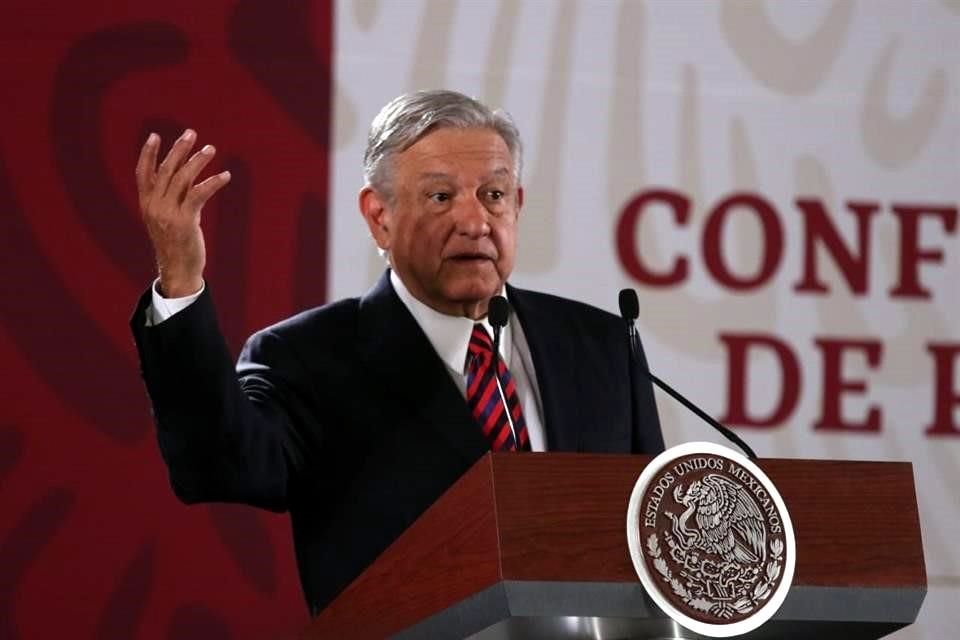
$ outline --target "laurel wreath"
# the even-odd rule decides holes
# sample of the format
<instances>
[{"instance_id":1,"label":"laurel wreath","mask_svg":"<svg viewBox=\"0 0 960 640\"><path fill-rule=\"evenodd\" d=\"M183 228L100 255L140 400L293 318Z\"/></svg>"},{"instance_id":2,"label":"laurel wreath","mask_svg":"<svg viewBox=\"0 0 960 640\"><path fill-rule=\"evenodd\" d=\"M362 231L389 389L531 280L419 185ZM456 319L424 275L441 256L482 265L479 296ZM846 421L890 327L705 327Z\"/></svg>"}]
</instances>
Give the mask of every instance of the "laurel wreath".
<instances>
[{"instance_id":1,"label":"laurel wreath","mask_svg":"<svg viewBox=\"0 0 960 640\"><path fill-rule=\"evenodd\" d=\"M744 596L731 604L712 601L702 597L694 597L679 579L675 577L663 557L656 534L651 534L647 540L647 553L653 560L654 567L675 594L688 606L695 610L713 614L719 617L728 618L732 616L731 607L739 613L746 614L751 612L769 597L773 585L781 574L784 543L779 537L770 541L770 559L764 569L765 579L755 586L750 597Z\"/></svg>"}]
</instances>

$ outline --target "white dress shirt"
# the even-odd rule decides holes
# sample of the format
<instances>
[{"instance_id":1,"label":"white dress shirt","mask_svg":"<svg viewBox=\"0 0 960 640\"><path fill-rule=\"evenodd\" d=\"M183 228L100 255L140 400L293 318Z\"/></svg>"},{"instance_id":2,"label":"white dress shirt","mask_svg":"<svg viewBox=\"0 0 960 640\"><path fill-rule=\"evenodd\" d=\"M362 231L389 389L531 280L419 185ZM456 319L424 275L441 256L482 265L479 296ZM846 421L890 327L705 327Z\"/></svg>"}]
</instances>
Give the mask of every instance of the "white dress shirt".
<instances>
[{"instance_id":1,"label":"white dress shirt","mask_svg":"<svg viewBox=\"0 0 960 640\"><path fill-rule=\"evenodd\" d=\"M438 355L445 364L452 379L463 396L466 397L466 359L470 337L476 321L463 317L442 314L413 297L394 270L390 270L391 283L401 301L421 328ZM513 377L526 422L532 451L546 451L546 440L542 420L542 405L529 347L521 326L515 314L511 314L509 324L502 330L499 348L500 356L505 362ZM158 291L158 278L152 286L152 305L146 309L146 322L149 327L160 323L187 307L197 299L204 290L205 284L194 294L178 298L163 298ZM493 331L485 317L481 322L492 337Z\"/></svg>"}]
</instances>

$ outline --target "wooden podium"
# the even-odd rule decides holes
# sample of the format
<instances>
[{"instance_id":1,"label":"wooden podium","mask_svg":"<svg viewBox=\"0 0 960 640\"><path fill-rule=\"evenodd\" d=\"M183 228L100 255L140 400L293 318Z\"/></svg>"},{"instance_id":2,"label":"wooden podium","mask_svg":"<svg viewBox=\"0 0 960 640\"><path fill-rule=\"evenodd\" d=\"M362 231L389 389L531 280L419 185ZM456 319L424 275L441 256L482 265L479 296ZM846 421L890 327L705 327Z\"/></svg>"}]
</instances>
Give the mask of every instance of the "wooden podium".
<instances>
[{"instance_id":1,"label":"wooden podium","mask_svg":"<svg viewBox=\"0 0 960 640\"><path fill-rule=\"evenodd\" d=\"M311 623L303 638L464 638L699 638L665 616L645 593L631 563L626 536L626 513L629 495L649 456L537 454L486 454ZM769 459L757 462L781 492L793 521L798 546L794 584L780 609L770 621L743 638L879 638L915 621L927 590L912 464Z\"/></svg>"}]
</instances>

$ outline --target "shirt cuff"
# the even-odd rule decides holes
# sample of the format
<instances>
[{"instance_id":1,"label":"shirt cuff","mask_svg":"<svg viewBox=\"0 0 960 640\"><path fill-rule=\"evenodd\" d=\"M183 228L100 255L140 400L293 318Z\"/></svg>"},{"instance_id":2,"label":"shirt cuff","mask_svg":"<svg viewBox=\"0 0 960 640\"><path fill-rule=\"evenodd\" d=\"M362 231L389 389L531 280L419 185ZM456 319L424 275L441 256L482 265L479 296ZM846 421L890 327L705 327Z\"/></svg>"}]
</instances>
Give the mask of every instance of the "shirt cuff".
<instances>
[{"instance_id":1,"label":"shirt cuff","mask_svg":"<svg viewBox=\"0 0 960 640\"><path fill-rule=\"evenodd\" d=\"M201 286L200 290L193 294L187 296L175 298L164 298L158 291L159 277L151 284L152 300L152 304L146 308L146 326L154 326L168 319L177 313L185 309L198 299L205 289L205 281Z\"/></svg>"}]
</instances>

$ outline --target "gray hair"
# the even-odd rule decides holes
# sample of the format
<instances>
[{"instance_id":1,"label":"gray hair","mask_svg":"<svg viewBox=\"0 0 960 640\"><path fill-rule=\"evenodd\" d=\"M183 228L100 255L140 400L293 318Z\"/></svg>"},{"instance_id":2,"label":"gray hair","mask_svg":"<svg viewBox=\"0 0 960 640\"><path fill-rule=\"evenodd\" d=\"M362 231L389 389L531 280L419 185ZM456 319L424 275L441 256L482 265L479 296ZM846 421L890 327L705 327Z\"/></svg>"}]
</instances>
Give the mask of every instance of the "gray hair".
<instances>
[{"instance_id":1,"label":"gray hair","mask_svg":"<svg viewBox=\"0 0 960 640\"><path fill-rule=\"evenodd\" d=\"M369 185L391 197L390 173L392 156L409 148L434 129L441 127L491 129L502 137L513 159L515 178L519 181L522 168L522 150L519 132L509 114L501 109L492 110L477 100L457 92L448 90L425 90L401 95L385 105L371 123L363 164L365 181Z\"/></svg>"}]
</instances>

